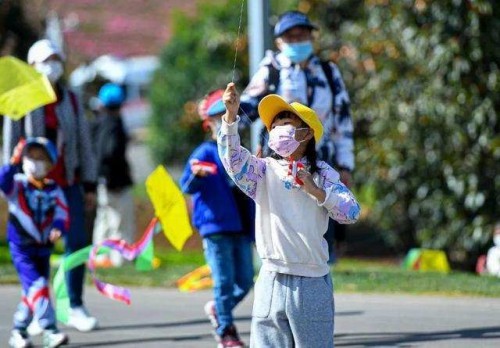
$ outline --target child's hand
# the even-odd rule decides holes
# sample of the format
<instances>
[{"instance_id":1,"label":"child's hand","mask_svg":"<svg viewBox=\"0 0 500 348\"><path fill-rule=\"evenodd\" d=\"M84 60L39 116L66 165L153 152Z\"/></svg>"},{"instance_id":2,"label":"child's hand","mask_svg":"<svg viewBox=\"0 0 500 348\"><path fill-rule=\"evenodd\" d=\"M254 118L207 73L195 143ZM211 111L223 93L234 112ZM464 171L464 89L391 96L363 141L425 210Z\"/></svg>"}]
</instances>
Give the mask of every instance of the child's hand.
<instances>
[{"instance_id":1,"label":"child's hand","mask_svg":"<svg viewBox=\"0 0 500 348\"><path fill-rule=\"evenodd\" d=\"M191 170L194 175L201 177L205 177L209 175L213 175L217 174L217 168L216 164L210 162L202 161L196 159L192 159L191 161L190 159Z\"/></svg>"},{"instance_id":2,"label":"child's hand","mask_svg":"<svg viewBox=\"0 0 500 348\"><path fill-rule=\"evenodd\" d=\"M203 177L205 177L211 174L203 168L198 166L192 166L191 169L192 173L196 176Z\"/></svg>"},{"instance_id":3,"label":"child's hand","mask_svg":"<svg viewBox=\"0 0 500 348\"><path fill-rule=\"evenodd\" d=\"M231 82L227 86L222 98L226 108L226 112L224 116L223 115L224 120L228 123L232 123L236 120L237 112L238 114L240 100L239 99L239 95L236 89L235 84Z\"/></svg>"},{"instance_id":4,"label":"child's hand","mask_svg":"<svg viewBox=\"0 0 500 348\"><path fill-rule=\"evenodd\" d=\"M10 159L10 163L13 165L18 165L20 164L22 160L22 156L26 141L24 138L21 138L15 147L13 151L13 153Z\"/></svg>"},{"instance_id":5,"label":"child's hand","mask_svg":"<svg viewBox=\"0 0 500 348\"><path fill-rule=\"evenodd\" d=\"M53 228L50 232L49 236L49 240L53 243L54 243L61 237L62 233L59 229Z\"/></svg>"},{"instance_id":6,"label":"child's hand","mask_svg":"<svg viewBox=\"0 0 500 348\"><path fill-rule=\"evenodd\" d=\"M318 187L313 180L311 173L304 169L301 169L297 171L297 178L303 182L302 189L307 193L315 197L318 201L318 202L323 203L326 198L326 195L325 191Z\"/></svg>"}]
</instances>

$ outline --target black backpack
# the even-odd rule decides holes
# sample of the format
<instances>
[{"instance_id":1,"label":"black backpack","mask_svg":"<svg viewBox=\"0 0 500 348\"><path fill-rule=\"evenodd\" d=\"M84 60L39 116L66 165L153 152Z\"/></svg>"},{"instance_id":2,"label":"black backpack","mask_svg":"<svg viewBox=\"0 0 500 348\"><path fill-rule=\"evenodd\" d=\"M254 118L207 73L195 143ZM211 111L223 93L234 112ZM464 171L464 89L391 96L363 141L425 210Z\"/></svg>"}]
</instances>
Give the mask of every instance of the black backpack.
<instances>
[{"instance_id":1,"label":"black backpack","mask_svg":"<svg viewBox=\"0 0 500 348\"><path fill-rule=\"evenodd\" d=\"M280 79L280 70L278 69L272 63L267 65L269 71L268 80L268 93L275 93L279 87ZM327 79L328 84L332 93L332 97L334 100L338 92L334 84L333 76L333 72L329 61L320 60L320 63L323 71ZM332 103L332 110L335 105L335 103Z\"/></svg>"}]
</instances>

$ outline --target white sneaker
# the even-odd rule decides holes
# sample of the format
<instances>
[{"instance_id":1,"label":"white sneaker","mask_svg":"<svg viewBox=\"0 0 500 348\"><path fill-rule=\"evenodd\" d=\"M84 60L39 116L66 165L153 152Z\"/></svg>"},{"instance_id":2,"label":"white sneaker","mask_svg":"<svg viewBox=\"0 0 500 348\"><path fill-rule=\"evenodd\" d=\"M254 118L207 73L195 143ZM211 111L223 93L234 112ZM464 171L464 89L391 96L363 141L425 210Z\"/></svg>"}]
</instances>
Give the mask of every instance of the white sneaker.
<instances>
[{"instance_id":1,"label":"white sneaker","mask_svg":"<svg viewBox=\"0 0 500 348\"><path fill-rule=\"evenodd\" d=\"M32 344L30 339L26 331L22 331L17 329L15 329L11 331L11 336L9 340L9 346L13 348L23 348L32 347Z\"/></svg>"},{"instance_id":2,"label":"white sneaker","mask_svg":"<svg viewBox=\"0 0 500 348\"><path fill-rule=\"evenodd\" d=\"M81 306L80 307L70 308L69 319L67 325L75 328L79 331L84 332L88 332L93 330L98 326L97 319L94 317L90 316L85 307Z\"/></svg>"},{"instance_id":3,"label":"white sneaker","mask_svg":"<svg viewBox=\"0 0 500 348\"><path fill-rule=\"evenodd\" d=\"M215 306L215 301L211 300L205 304L204 309L205 314L206 314L210 321L213 328L217 329L219 325Z\"/></svg>"},{"instance_id":4,"label":"white sneaker","mask_svg":"<svg viewBox=\"0 0 500 348\"><path fill-rule=\"evenodd\" d=\"M43 347L46 348L54 348L59 347L68 343L69 339L67 335L61 332L56 329L51 329L53 330L45 330L43 333Z\"/></svg>"},{"instance_id":5,"label":"white sneaker","mask_svg":"<svg viewBox=\"0 0 500 348\"><path fill-rule=\"evenodd\" d=\"M29 336L37 336L43 333L43 329L40 325L38 321L39 320L33 319L29 325L27 329L27 332Z\"/></svg>"}]
</instances>

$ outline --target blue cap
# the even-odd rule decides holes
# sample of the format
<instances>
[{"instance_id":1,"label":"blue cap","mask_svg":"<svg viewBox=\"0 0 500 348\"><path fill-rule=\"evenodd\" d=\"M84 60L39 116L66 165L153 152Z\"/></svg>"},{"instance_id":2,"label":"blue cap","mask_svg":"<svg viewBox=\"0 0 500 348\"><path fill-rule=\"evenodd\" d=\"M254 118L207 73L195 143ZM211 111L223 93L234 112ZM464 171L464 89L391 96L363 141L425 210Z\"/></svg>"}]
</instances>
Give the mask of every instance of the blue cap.
<instances>
[{"instance_id":1,"label":"blue cap","mask_svg":"<svg viewBox=\"0 0 500 348\"><path fill-rule=\"evenodd\" d=\"M102 102L105 107L116 107L122 105L125 99L125 95L123 89L119 85L112 83L105 83L100 89L98 95L98 99Z\"/></svg>"},{"instance_id":2,"label":"blue cap","mask_svg":"<svg viewBox=\"0 0 500 348\"><path fill-rule=\"evenodd\" d=\"M42 137L35 137L33 138L28 138L24 147L23 151L27 151L31 146L36 146L40 147L44 149L48 155L52 163L55 164L57 161L58 153L56 147L53 142L52 142L46 138Z\"/></svg>"},{"instance_id":3,"label":"blue cap","mask_svg":"<svg viewBox=\"0 0 500 348\"><path fill-rule=\"evenodd\" d=\"M226 111L226 109L222 99L224 92L221 88L210 92L208 94L201 102L199 108L199 112L202 119L206 119L208 117L212 117L220 115Z\"/></svg>"},{"instance_id":4,"label":"blue cap","mask_svg":"<svg viewBox=\"0 0 500 348\"><path fill-rule=\"evenodd\" d=\"M317 29L317 26L313 25L310 21L308 17L303 13L298 11L289 11L282 14L279 18L274 28L274 36L278 37L282 35L287 31L295 27L305 27L311 29Z\"/></svg>"}]
</instances>

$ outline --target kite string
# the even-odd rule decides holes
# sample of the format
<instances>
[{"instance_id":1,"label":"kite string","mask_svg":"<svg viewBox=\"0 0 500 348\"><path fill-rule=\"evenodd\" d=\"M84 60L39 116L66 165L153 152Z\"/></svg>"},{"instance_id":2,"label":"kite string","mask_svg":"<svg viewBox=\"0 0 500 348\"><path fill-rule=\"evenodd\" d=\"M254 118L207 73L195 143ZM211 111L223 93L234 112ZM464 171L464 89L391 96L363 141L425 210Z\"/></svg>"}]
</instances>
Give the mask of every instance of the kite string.
<instances>
[{"instance_id":1,"label":"kite string","mask_svg":"<svg viewBox=\"0 0 500 348\"><path fill-rule=\"evenodd\" d=\"M233 65L232 74L232 78L231 82L234 83L236 67L237 58L238 54L238 50L240 41L240 37L242 24L243 11L245 0L241 0L240 14L239 18L239 22L237 36L235 51ZM239 108L240 114L242 117L243 115L246 119L249 125L253 123L251 119L242 107Z\"/></svg>"},{"instance_id":2,"label":"kite string","mask_svg":"<svg viewBox=\"0 0 500 348\"><path fill-rule=\"evenodd\" d=\"M232 78L231 82L233 82L234 84L235 72L236 64L238 52L240 36L242 23L243 12L244 2L246 1L242 0L241 3L240 12L238 29L237 36L235 51L234 59L233 64L232 74Z\"/></svg>"}]
</instances>

